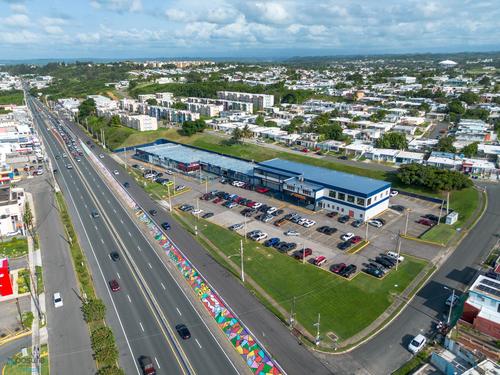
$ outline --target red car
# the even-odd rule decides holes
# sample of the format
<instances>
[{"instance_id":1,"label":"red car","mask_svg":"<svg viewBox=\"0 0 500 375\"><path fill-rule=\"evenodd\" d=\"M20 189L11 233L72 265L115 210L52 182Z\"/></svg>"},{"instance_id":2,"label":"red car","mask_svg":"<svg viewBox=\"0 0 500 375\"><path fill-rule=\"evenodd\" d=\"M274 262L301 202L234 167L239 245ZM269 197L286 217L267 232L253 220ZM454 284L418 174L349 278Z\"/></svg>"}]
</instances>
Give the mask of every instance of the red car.
<instances>
[{"instance_id":1,"label":"red car","mask_svg":"<svg viewBox=\"0 0 500 375\"><path fill-rule=\"evenodd\" d=\"M422 218L418 220L417 223L427 226L431 227L435 225L436 224L432 221L428 219Z\"/></svg>"},{"instance_id":2,"label":"red car","mask_svg":"<svg viewBox=\"0 0 500 375\"><path fill-rule=\"evenodd\" d=\"M319 267L326 263L326 259L327 260L325 256L319 256L315 258L314 263L315 265Z\"/></svg>"},{"instance_id":3,"label":"red car","mask_svg":"<svg viewBox=\"0 0 500 375\"><path fill-rule=\"evenodd\" d=\"M330 271L334 273L339 274L345 267L346 269L346 264L344 263L337 263L339 264L335 264L330 267Z\"/></svg>"},{"instance_id":4,"label":"red car","mask_svg":"<svg viewBox=\"0 0 500 375\"><path fill-rule=\"evenodd\" d=\"M248 201L245 205L245 206L251 208L249 207L254 207L252 206L256 203L252 201Z\"/></svg>"},{"instance_id":5,"label":"red car","mask_svg":"<svg viewBox=\"0 0 500 375\"><path fill-rule=\"evenodd\" d=\"M362 241L362 237L358 236L353 236L355 237L351 238L350 242L353 244L356 244Z\"/></svg>"},{"instance_id":6,"label":"red car","mask_svg":"<svg viewBox=\"0 0 500 375\"><path fill-rule=\"evenodd\" d=\"M308 153L309 151L309 149L305 148L304 147L301 151L305 153Z\"/></svg>"},{"instance_id":7,"label":"red car","mask_svg":"<svg viewBox=\"0 0 500 375\"><path fill-rule=\"evenodd\" d=\"M302 257L306 257L312 255L312 249L308 248L305 248L305 249L297 251L294 255L295 258L300 260L304 258Z\"/></svg>"},{"instance_id":8,"label":"red car","mask_svg":"<svg viewBox=\"0 0 500 375\"><path fill-rule=\"evenodd\" d=\"M212 202L216 204L221 203L219 202L223 201L223 199L218 197L219 198L214 199Z\"/></svg>"},{"instance_id":9,"label":"red car","mask_svg":"<svg viewBox=\"0 0 500 375\"><path fill-rule=\"evenodd\" d=\"M261 193L265 193L269 192L269 189L268 188L260 187L262 188L258 188L257 187L256 192Z\"/></svg>"},{"instance_id":10,"label":"red car","mask_svg":"<svg viewBox=\"0 0 500 375\"><path fill-rule=\"evenodd\" d=\"M117 280L114 279L109 281L109 285L112 291L115 292L119 291L120 289L119 282L118 284Z\"/></svg>"}]
</instances>

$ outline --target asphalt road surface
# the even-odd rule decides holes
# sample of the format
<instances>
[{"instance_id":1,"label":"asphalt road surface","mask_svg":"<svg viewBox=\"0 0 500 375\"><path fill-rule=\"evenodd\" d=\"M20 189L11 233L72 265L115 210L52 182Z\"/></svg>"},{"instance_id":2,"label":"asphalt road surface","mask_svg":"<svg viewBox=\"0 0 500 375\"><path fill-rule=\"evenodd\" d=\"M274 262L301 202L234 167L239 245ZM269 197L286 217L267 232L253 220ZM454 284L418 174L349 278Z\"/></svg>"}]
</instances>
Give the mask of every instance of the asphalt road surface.
<instances>
[{"instance_id":1,"label":"asphalt road surface","mask_svg":"<svg viewBox=\"0 0 500 375\"><path fill-rule=\"evenodd\" d=\"M328 374L332 372L315 358L313 354L299 344L297 339L291 334L287 327L270 312L237 280L224 268L208 255L201 245L146 193L113 159L103 152L97 144L93 150L97 154L104 153L105 157L101 160L110 171L117 169L122 172L116 178L120 183L129 182L130 186L129 190L136 201L147 211L155 208L159 214L153 218L158 223L168 221L172 227L168 234L196 267L228 303L254 335L271 353L288 374ZM99 176L89 167L85 172L95 178L95 184L96 191L100 190L104 196L105 206L112 211L115 205L106 206L108 197L112 203L115 197L105 188L100 185ZM85 142L91 139L76 125L65 122L77 136ZM134 230L133 226L128 226L124 229ZM131 239L133 240L139 237L132 234ZM165 271L159 270L160 274ZM150 262L154 264L159 262Z\"/></svg>"},{"instance_id":2,"label":"asphalt road surface","mask_svg":"<svg viewBox=\"0 0 500 375\"><path fill-rule=\"evenodd\" d=\"M111 322L121 350L121 364L127 374L137 372L136 359L142 355L151 356L160 370L170 374L188 372L203 374L226 374L237 373L236 368L184 294L141 232L84 156L80 163L70 160L76 169L69 170L65 168L66 159L55 159L54 155L65 152L61 146L47 130L46 125L37 113L37 119L54 165L58 169L57 180L67 199L69 210L83 246L86 250L98 293L104 299L108 309L107 320ZM172 328L178 323L184 323L191 329L192 339L182 341ZM121 291L111 293L106 283L112 279L119 281ZM120 260L114 263L108 254L114 251L121 254ZM92 218L91 211L100 211L101 218Z\"/></svg>"},{"instance_id":3,"label":"asphalt road surface","mask_svg":"<svg viewBox=\"0 0 500 375\"><path fill-rule=\"evenodd\" d=\"M24 348L31 348L31 335L28 335L0 346L0 370L7 364L8 360L18 353Z\"/></svg>"},{"instance_id":4,"label":"asphalt road surface","mask_svg":"<svg viewBox=\"0 0 500 375\"><path fill-rule=\"evenodd\" d=\"M69 248L66 237L54 199L54 194L46 173L45 179L29 180L28 189L32 192L37 216L37 230L40 240L43 268L43 274L46 296L47 321L51 373L79 374L84 375L95 373L95 364L90 346L89 332L80 308L81 304L80 297ZM63 307L55 308L52 299L54 292L62 293Z\"/></svg>"}]
</instances>

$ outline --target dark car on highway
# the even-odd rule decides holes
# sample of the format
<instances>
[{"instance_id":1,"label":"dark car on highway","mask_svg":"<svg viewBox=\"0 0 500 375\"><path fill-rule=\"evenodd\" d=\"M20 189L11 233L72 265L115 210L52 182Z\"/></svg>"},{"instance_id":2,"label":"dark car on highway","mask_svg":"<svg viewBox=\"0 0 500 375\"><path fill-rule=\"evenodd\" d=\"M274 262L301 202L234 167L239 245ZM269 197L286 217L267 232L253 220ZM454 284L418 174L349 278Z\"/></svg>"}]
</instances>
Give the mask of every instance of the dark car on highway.
<instances>
[{"instance_id":1,"label":"dark car on highway","mask_svg":"<svg viewBox=\"0 0 500 375\"><path fill-rule=\"evenodd\" d=\"M120 257L119 253L115 252L111 252L110 254L110 258L114 261L118 261L120 258Z\"/></svg>"},{"instance_id":2,"label":"dark car on highway","mask_svg":"<svg viewBox=\"0 0 500 375\"><path fill-rule=\"evenodd\" d=\"M123 185L125 188L129 188L130 186L129 182L124 182Z\"/></svg>"},{"instance_id":3,"label":"dark car on highway","mask_svg":"<svg viewBox=\"0 0 500 375\"><path fill-rule=\"evenodd\" d=\"M190 338L191 336L190 332L186 325L182 324L180 324L175 327L180 337L185 340Z\"/></svg>"},{"instance_id":4,"label":"dark car on highway","mask_svg":"<svg viewBox=\"0 0 500 375\"><path fill-rule=\"evenodd\" d=\"M149 212L151 216L155 216L157 214L157 210L153 209L152 208Z\"/></svg>"},{"instance_id":5,"label":"dark car on highway","mask_svg":"<svg viewBox=\"0 0 500 375\"><path fill-rule=\"evenodd\" d=\"M154 367L153 363L150 357L146 356L141 356L139 359L139 363L142 370L143 375L156 375L156 371Z\"/></svg>"},{"instance_id":6,"label":"dark car on highway","mask_svg":"<svg viewBox=\"0 0 500 375\"><path fill-rule=\"evenodd\" d=\"M167 222L163 222L161 225L164 230L169 230L171 227L169 223Z\"/></svg>"}]
</instances>

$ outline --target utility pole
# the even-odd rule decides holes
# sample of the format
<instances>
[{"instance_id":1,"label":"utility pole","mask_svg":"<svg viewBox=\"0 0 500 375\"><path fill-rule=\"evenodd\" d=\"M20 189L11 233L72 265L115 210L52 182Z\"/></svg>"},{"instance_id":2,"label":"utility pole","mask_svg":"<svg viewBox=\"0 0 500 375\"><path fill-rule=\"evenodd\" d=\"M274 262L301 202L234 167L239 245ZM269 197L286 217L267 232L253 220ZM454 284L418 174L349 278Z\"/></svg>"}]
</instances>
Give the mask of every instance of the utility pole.
<instances>
[{"instance_id":1,"label":"utility pole","mask_svg":"<svg viewBox=\"0 0 500 375\"><path fill-rule=\"evenodd\" d=\"M368 232L369 228L368 228L369 226L367 222L365 222L365 241L368 241Z\"/></svg>"},{"instance_id":2,"label":"utility pole","mask_svg":"<svg viewBox=\"0 0 500 375\"><path fill-rule=\"evenodd\" d=\"M444 198L441 203L440 209L438 222L437 225L439 225L441 220L443 207L444 205Z\"/></svg>"},{"instance_id":3,"label":"utility pole","mask_svg":"<svg viewBox=\"0 0 500 375\"><path fill-rule=\"evenodd\" d=\"M398 234L397 249L397 255L396 270L397 271L399 263L400 254L401 248L401 234L400 230Z\"/></svg>"},{"instance_id":4,"label":"utility pole","mask_svg":"<svg viewBox=\"0 0 500 375\"><path fill-rule=\"evenodd\" d=\"M296 300L295 295L293 298L290 315L289 322L289 327L292 331L295 320L295 304Z\"/></svg>"},{"instance_id":5,"label":"utility pole","mask_svg":"<svg viewBox=\"0 0 500 375\"><path fill-rule=\"evenodd\" d=\"M16 298L16 303L17 309L19 316L20 321L23 328L23 329L25 328L23 323L22 314L19 302L19 298Z\"/></svg>"},{"instance_id":6,"label":"utility pole","mask_svg":"<svg viewBox=\"0 0 500 375\"><path fill-rule=\"evenodd\" d=\"M405 229L404 234L407 235L408 225L409 219L409 215L410 209L408 209L406 210L406 214Z\"/></svg>"},{"instance_id":7,"label":"utility pole","mask_svg":"<svg viewBox=\"0 0 500 375\"><path fill-rule=\"evenodd\" d=\"M448 311L447 325L449 326L451 318L452 309L455 298L455 289L452 289L452 297L450 302L449 313Z\"/></svg>"},{"instance_id":8,"label":"utility pole","mask_svg":"<svg viewBox=\"0 0 500 375\"><path fill-rule=\"evenodd\" d=\"M447 199L446 203L447 203L446 211L446 215L450 214L449 213L449 201L450 193L448 190L447 195Z\"/></svg>"},{"instance_id":9,"label":"utility pole","mask_svg":"<svg viewBox=\"0 0 500 375\"><path fill-rule=\"evenodd\" d=\"M316 326L317 330L315 341L315 345L318 346L320 342L320 313L318 313L318 319L317 323L313 324Z\"/></svg>"},{"instance_id":10,"label":"utility pole","mask_svg":"<svg viewBox=\"0 0 500 375\"><path fill-rule=\"evenodd\" d=\"M243 240L240 240L240 249L241 267L241 279L244 284L245 282L244 265L244 257L243 244Z\"/></svg>"},{"instance_id":11,"label":"utility pole","mask_svg":"<svg viewBox=\"0 0 500 375\"><path fill-rule=\"evenodd\" d=\"M302 254L302 263L305 264L305 248L303 245Z\"/></svg>"},{"instance_id":12,"label":"utility pole","mask_svg":"<svg viewBox=\"0 0 500 375\"><path fill-rule=\"evenodd\" d=\"M170 186L171 185L167 184L168 197L169 203L169 211L172 212L172 204L171 199Z\"/></svg>"}]
</instances>

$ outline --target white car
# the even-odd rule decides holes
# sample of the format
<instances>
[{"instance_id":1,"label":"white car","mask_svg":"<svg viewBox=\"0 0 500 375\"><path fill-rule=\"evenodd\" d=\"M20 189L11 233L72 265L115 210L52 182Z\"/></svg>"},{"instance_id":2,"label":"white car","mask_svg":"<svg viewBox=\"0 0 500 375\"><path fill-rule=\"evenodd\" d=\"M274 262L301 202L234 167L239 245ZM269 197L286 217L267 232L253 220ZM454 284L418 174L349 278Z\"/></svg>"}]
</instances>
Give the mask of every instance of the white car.
<instances>
[{"instance_id":1,"label":"white car","mask_svg":"<svg viewBox=\"0 0 500 375\"><path fill-rule=\"evenodd\" d=\"M459 300L460 297L456 294L451 294L447 299L445 303L447 307L451 305L455 306Z\"/></svg>"},{"instance_id":2,"label":"white car","mask_svg":"<svg viewBox=\"0 0 500 375\"><path fill-rule=\"evenodd\" d=\"M115 175L119 175L119 171L118 170L114 170L113 172Z\"/></svg>"},{"instance_id":3,"label":"white car","mask_svg":"<svg viewBox=\"0 0 500 375\"><path fill-rule=\"evenodd\" d=\"M405 260L404 256L398 255L398 253L391 251L389 251L385 254L388 256L393 259L398 260L399 263L403 262Z\"/></svg>"},{"instance_id":4,"label":"white car","mask_svg":"<svg viewBox=\"0 0 500 375\"><path fill-rule=\"evenodd\" d=\"M392 197L393 197L397 196L399 192L395 190L391 190L390 195Z\"/></svg>"},{"instance_id":5,"label":"white car","mask_svg":"<svg viewBox=\"0 0 500 375\"><path fill-rule=\"evenodd\" d=\"M59 292L55 292L53 296L54 307L57 308L62 307L63 305L63 301L61 296Z\"/></svg>"},{"instance_id":6,"label":"white car","mask_svg":"<svg viewBox=\"0 0 500 375\"><path fill-rule=\"evenodd\" d=\"M369 219L368 224L377 228L381 228L383 225L380 221L373 219L375 220L370 220Z\"/></svg>"},{"instance_id":7,"label":"white car","mask_svg":"<svg viewBox=\"0 0 500 375\"><path fill-rule=\"evenodd\" d=\"M272 214L278 210L276 207L271 207L265 212L270 215L271 214Z\"/></svg>"},{"instance_id":8,"label":"white car","mask_svg":"<svg viewBox=\"0 0 500 375\"><path fill-rule=\"evenodd\" d=\"M265 239L269 236L268 235L267 233L259 233L252 237L252 239L256 241L260 241Z\"/></svg>"},{"instance_id":9,"label":"white car","mask_svg":"<svg viewBox=\"0 0 500 375\"><path fill-rule=\"evenodd\" d=\"M426 339L422 334L418 334L418 335L414 337L408 346L408 349L411 353L416 354L420 351L422 350L425 345L427 340Z\"/></svg>"},{"instance_id":10,"label":"white car","mask_svg":"<svg viewBox=\"0 0 500 375\"><path fill-rule=\"evenodd\" d=\"M347 241L353 238L354 236L354 234L349 232L350 233L346 233L341 236L341 238L343 241Z\"/></svg>"},{"instance_id":11,"label":"white car","mask_svg":"<svg viewBox=\"0 0 500 375\"><path fill-rule=\"evenodd\" d=\"M244 226L244 224L238 223L239 224L234 224L229 227L230 230L235 231L242 229Z\"/></svg>"},{"instance_id":12,"label":"white car","mask_svg":"<svg viewBox=\"0 0 500 375\"><path fill-rule=\"evenodd\" d=\"M308 220L301 225L304 226L302 227L309 228L315 225L317 223L313 220Z\"/></svg>"},{"instance_id":13,"label":"white car","mask_svg":"<svg viewBox=\"0 0 500 375\"><path fill-rule=\"evenodd\" d=\"M284 235L289 236L300 236L300 233L296 231L292 230L287 230L289 231L284 232Z\"/></svg>"},{"instance_id":14,"label":"white car","mask_svg":"<svg viewBox=\"0 0 500 375\"><path fill-rule=\"evenodd\" d=\"M201 209L196 209L190 212L194 215L198 215L202 213L204 211Z\"/></svg>"},{"instance_id":15,"label":"white car","mask_svg":"<svg viewBox=\"0 0 500 375\"><path fill-rule=\"evenodd\" d=\"M302 225L308 221L310 220L306 218L302 218L298 220L297 223L298 225Z\"/></svg>"},{"instance_id":16,"label":"white car","mask_svg":"<svg viewBox=\"0 0 500 375\"><path fill-rule=\"evenodd\" d=\"M173 172L170 170L165 170L165 173L169 175L173 175Z\"/></svg>"},{"instance_id":17,"label":"white car","mask_svg":"<svg viewBox=\"0 0 500 375\"><path fill-rule=\"evenodd\" d=\"M104 158L104 156L105 155L101 154L100 153L99 158L103 159L101 158Z\"/></svg>"},{"instance_id":18,"label":"white car","mask_svg":"<svg viewBox=\"0 0 500 375\"><path fill-rule=\"evenodd\" d=\"M262 203L258 202L256 202L253 206L253 208L257 209L258 208L262 206Z\"/></svg>"}]
</instances>

